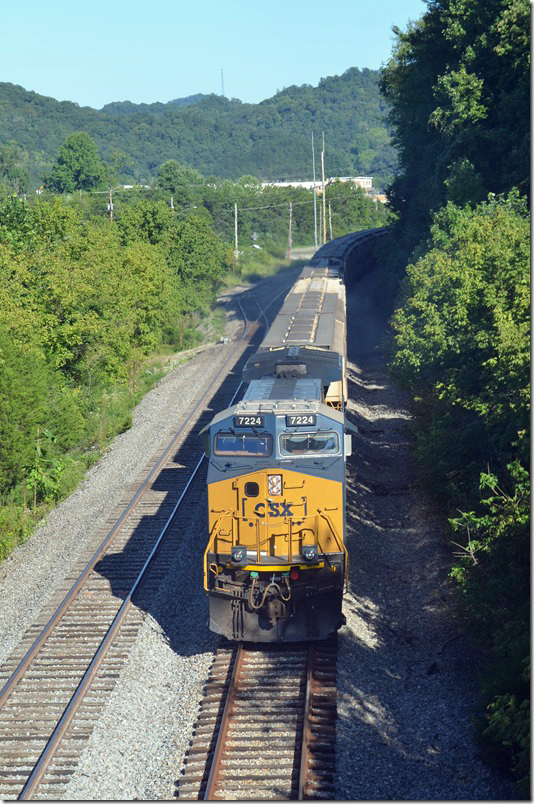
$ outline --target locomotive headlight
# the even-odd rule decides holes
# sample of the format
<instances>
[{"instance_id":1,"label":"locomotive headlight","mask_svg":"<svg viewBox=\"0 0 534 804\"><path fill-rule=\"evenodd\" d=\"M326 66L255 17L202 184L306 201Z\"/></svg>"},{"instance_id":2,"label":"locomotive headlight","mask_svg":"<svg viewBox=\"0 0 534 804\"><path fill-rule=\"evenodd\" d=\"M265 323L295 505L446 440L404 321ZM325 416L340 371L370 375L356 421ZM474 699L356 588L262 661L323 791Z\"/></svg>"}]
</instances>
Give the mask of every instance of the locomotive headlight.
<instances>
[{"instance_id":1,"label":"locomotive headlight","mask_svg":"<svg viewBox=\"0 0 534 804\"><path fill-rule=\"evenodd\" d=\"M272 496L278 495L282 494L282 475L268 475L268 494Z\"/></svg>"},{"instance_id":2,"label":"locomotive headlight","mask_svg":"<svg viewBox=\"0 0 534 804\"><path fill-rule=\"evenodd\" d=\"M238 564L246 562L247 558L247 551L245 546L233 546L231 552L232 562Z\"/></svg>"},{"instance_id":3,"label":"locomotive headlight","mask_svg":"<svg viewBox=\"0 0 534 804\"><path fill-rule=\"evenodd\" d=\"M307 562L311 563L316 561L318 556L318 550L317 546L313 545L314 546L302 546L302 558Z\"/></svg>"}]
</instances>

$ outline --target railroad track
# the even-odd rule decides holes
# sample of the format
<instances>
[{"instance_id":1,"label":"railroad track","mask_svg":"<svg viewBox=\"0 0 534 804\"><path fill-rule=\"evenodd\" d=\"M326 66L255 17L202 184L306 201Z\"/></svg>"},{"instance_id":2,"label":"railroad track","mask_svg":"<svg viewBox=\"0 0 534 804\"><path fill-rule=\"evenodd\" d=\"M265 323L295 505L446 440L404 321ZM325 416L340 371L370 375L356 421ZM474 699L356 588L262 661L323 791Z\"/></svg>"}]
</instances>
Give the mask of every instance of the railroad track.
<instances>
[{"instance_id":1,"label":"railroad track","mask_svg":"<svg viewBox=\"0 0 534 804\"><path fill-rule=\"evenodd\" d=\"M182 510L184 500L196 508L204 498L203 448L198 432L213 414L210 410L229 406L240 390L239 368L246 357L265 312L249 293L248 299L260 312L252 324L238 301L246 324L241 342L224 347L226 358L211 379L207 391L188 412L185 422L175 431L166 447L153 457L111 519L101 528L98 547L92 546L74 566L40 616L0 670L0 787L0 799L61 798L95 725L114 688L145 615L143 602L156 592L177 549L189 515Z\"/></svg>"},{"instance_id":2,"label":"railroad track","mask_svg":"<svg viewBox=\"0 0 534 804\"><path fill-rule=\"evenodd\" d=\"M178 798L188 800L283 800L334 799L337 635L324 642L269 646L244 644L237 647L225 642L215 656L195 732L178 787Z\"/></svg>"}]
</instances>

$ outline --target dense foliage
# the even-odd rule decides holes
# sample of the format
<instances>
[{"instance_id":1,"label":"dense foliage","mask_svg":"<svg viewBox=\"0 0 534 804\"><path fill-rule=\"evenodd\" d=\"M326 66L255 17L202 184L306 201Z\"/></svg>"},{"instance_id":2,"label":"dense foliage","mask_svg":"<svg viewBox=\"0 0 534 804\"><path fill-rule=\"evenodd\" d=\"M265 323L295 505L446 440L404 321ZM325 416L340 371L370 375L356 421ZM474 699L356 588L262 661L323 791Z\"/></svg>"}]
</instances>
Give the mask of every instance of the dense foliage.
<instances>
[{"instance_id":1,"label":"dense foliage","mask_svg":"<svg viewBox=\"0 0 534 804\"><path fill-rule=\"evenodd\" d=\"M191 316L209 306L222 273L228 268L228 252L205 218L193 217L178 222L164 203L132 205L117 224L93 215L77 203L68 203L60 197L30 205L12 197L0 208L0 404L0 558L28 534L33 520L48 506L74 488L83 471L110 437L130 424L130 408L152 379L144 359L164 342L187 346L191 337Z\"/></svg>"},{"instance_id":2,"label":"dense foliage","mask_svg":"<svg viewBox=\"0 0 534 804\"><path fill-rule=\"evenodd\" d=\"M29 175L23 166L23 155L19 148L15 145L8 145L6 146L0 146L0 199L6 196L14 193L20 195L28 191L29 185Z\"/></svg>"},{"instance_id":3,"label":"dense foliage","mask_svg":"<svg viewBox=\"0 0 534 804\"><path fill-rule=\"evenodd\" d=\"M393 365L399 375L408 381L424 408L424 429L419 434L425 476L429 483L456 500L470 499L479 486L470 487L480 467L500 468L518 454L524 460L528 459L528 444L525 437L529 422L529 307L529 219L523 205L513 196L508 200L492 200L474 208L460 208L450 203L435 216L429 250L413 265L409 265L404 290L407 300L394 316L396 343ZM450 439L452 431L462 432L462 439Z\"/></svg>"},{"instance_id":4,"label":"dense foliage","mask_svg":"<svg viewBox=\"0 0 534 804\"><path fill-rule=\"evenodd\" d=\"M312 191L293 187L263 186L255 176L243 176L236 182L205 177L197 171L172 160L168 160L160 166L155 184L151 187L115 188L113 194L115 220L133 232L141 223L153 238L171 219L184 220L193 214L204 218L210 223L223 242L230 244L234 241L235 209L237 205L239 251L246 254L254 246L272 248L287 247L289 234L289 210L292 203L292 240L294 245L308 245L314 243L314 204ZM385 206L373 200L351 182L336 181L326 185L327 238L336 237L351 231L383 225L391 218ZM78 192L77 199L89 215L108 216L109 191L97 191L93 193ZM316 202L318 240L322 242L322 198L318 195ZM169 237L176 237L176 232L170 228ZM137 211L131 219L133 206Z\"/></svg>"},{"instance_id":5,"label":"dense foliage","mask_svg":"<svg viewBox=\"0 0 534 804\"><path fill-rule=\"evenodd\" d=\"M403 215L403 235L409 248L413 248L430 224L432 213L449 200L459 204L484 200L488 192L501 193L516 185L522 192L528 192L530 169L530 10L528 0L495 0L467 2L463 0L430 0L426 14L404 33L396 29L397 41L392 59L382 72L381 83L383 93L391 105L390 120L394 127L401 169L391 188L390 195L394 209Z\"/></svg>"},{"instance_id":6,"label":"dense foliage","mask_svg":"<svg viewBox=\"0 0 534 804\"><path fill-rule=\"evenodd\" d=\"M395 253L389 255L390 281L409 262L394 318L393 370L414 396L416 413L415 438L421 481L451 509L451 537L458 559L453 571L459 613L465 628L487 653L479 732L493 759L511 768L520 782L522 795L528 795L529 747L529 570L530 564L528 464L529 390L529 286L530 224L523 194L529 192L529 6L527 0L431 0L427 13L404 33L398 31L393 57L382 73L382 88L392 107L401 171L391 190L392 205L399 215Z\"/></svg>"},{"instance_id":7,"label":"dense foliage","mask_svg":"<svg viewBox=\"0 0 534 804\"><path fill-rule=\"evenodd\" d=\"M244 174L253 174L265 179L306 178L311 174L311 128L319 135L324 130L327 147L326 165L329 175L373 175L380 183L392 176L395 159L386 121L386 103L379 94L377 71L353 68L339 76L322 79L318 86L289 87L259 104L247 104L217 96L200 96L162 104L133 104L128 102L109 104L99 111L68 102L59 102L8 83L0 84L1 117L0 122L0 144L16 143L22 149L24 164L36 187L50 168L66 138L74 132L88 131L105 162L110 164L117 151L127 156L119 174L123 181L149 183L163 162L172 158L205 174L235 179Z\"/></svg>"},{"instance_id":8,"label":"dense foliage","mask_svg":"<svg viewBox=\"0 0 534 804\"><path fill-rule=\"evenodd\" d=\"M71 134L59 149L58 156L49 176L44 177L44 186L49 190L59 193L71 193L77 190L92 190L103 186L106 171L100 159L97 147L87 132L82 131Z\"/></svg>"}]
</instances>

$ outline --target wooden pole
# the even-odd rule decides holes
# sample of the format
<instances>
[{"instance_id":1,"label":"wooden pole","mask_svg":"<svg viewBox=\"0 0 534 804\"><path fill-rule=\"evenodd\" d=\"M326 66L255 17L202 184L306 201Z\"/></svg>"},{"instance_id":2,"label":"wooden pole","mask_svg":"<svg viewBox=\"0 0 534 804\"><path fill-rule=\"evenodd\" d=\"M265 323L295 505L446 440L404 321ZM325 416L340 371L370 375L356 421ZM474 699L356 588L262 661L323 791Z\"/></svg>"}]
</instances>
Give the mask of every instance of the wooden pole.
<instances>
[{"instance_id":1,"label":"wooden pole","mask_svg":"<svg viewBox=\"0 0 534 804\"><path fill-rule=\"evenodd\" d=\"M234 224L235 244L235 263L237 266L238 260L238 217L237 202L234 206L235 220Z\"/></svg>"},{"instance_id":2,"label":"wooden pole","mask_svg":"<svg viewBox=\"0 0 534 804\"><path fill-rule=\"evenodd\" d=\"M314 135L312 130L312 154L313 176L313 188L314 210L314 235L315 249L317 250L318 246L317 227L317 198L316 187L315 164Z\"/></svg>"},{"instance_id":3,"label":"wooden pole","mask_svg":"<svg viewBox=\"0 0 534 804\"><path fill-rule=\"evenodd\" d=\"M322 181L323 203L323 244L327 243L326 242L326 205L325 182L324 159L324 131L322 137L322 150L321 154L322 170Z\"/></svg>"},{"instance_id":4,"label":"wooden pole","mask_svg":"<svg viewBox=\"0 0 534 804\"><path fill-rule=\"evenodd\" d=\"M291 259L292 236L292 202L290 202L289 207L289 222L288 245L288 250L287 259Z\"/></svg>"}]
</instances>

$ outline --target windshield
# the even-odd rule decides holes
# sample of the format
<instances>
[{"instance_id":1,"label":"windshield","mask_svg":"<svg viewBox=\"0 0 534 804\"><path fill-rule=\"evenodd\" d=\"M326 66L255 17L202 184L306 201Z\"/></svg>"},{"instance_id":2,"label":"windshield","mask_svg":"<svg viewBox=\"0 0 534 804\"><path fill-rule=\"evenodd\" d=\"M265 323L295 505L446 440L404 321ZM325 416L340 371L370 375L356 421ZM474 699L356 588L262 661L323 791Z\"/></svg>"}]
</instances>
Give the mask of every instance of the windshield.
<instances>
[{"instance_id":1,"label":"windshield","mask_svg":"<svg viewBox=\"0 0 534 804\"><path fill-rule=\"evenodd\" d=\"M326 454L337 453L339 450L339 442L337 433L333 432L331 433L310 433L286 434L280 436L280 448L281 454L297 455L310 454Z\"/></svg>"},{"instance_id":2,"label":"windshield","mask_svg":"<svg viewBox=\"0 0 534 804\"><path fill-rule=\"evenodd\" d=\"M271 456L273 449L273 436L267 433L262 435L248 434L241 434L219 433L215 436L214 454L224 456Z\"/></svg>"}]
</instances>

